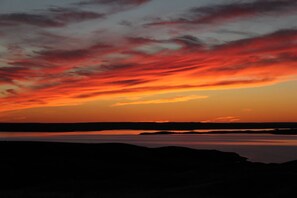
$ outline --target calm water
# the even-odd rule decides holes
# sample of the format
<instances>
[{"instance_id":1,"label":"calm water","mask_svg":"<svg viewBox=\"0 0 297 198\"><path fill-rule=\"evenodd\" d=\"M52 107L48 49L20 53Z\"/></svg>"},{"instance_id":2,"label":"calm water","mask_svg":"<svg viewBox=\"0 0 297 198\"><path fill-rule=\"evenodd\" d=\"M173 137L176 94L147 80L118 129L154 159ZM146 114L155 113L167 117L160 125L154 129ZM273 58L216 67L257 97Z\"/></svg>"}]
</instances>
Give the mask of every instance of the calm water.
<instances>
[{"instance_id":1,"label":"calm water","mask_svg":"<svg viewBox=\"0 0 297 198\"><path fill-rule=\"evenodd\" d=\"M251 161L264 162L284 162L292 160L297 160L297 135L281 135L259 134L224 134L220 135L214 134L192 135L160 135L142 136L134 135L143 131L125 131L111 131L89 132L78 132L56 133L32 133L28 132L24 133L13 133L9 132L5 133L0 133L0 141L43 141L66 142L95 143L126 143L150 147L173 146L184 146L199 149L213 149L230 152L235 152L247 158Z\"/></svg>"}]
</instances>

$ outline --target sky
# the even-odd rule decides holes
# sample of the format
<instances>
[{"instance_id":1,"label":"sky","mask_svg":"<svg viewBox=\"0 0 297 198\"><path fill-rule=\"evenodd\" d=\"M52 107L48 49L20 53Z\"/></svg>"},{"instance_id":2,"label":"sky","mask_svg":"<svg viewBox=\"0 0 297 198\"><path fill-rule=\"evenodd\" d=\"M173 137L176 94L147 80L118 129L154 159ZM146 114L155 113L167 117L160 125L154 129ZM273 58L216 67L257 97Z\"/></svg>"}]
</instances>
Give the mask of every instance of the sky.
<instances>
[{"instance_id":1,"label":"sky","mask_svg":"<svg viewBox=\"0 0 297 198\"><path fill-rule=\"evenodd\" d=\"M171 122L297 122L297 0L219 0L215 1L203 0L63 0L0 0L0 122L111 122L116 121Z\"/></svg>"}]
</instances>

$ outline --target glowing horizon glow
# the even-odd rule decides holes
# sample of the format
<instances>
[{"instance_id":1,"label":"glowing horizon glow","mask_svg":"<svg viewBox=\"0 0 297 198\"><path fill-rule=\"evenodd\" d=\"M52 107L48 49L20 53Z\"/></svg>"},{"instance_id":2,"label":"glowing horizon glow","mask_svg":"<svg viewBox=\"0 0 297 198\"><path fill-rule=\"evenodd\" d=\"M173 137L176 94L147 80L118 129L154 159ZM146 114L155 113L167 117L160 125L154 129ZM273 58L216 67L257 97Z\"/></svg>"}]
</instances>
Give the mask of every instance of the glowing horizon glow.
<instances>
[{"instance_id":1,"label":"glowing horizon glow","mask_svg":"<svg viewBox=\"0 0 297 198\"><path fill-rule=\"evenodd\" d=\"M292 0L277 1L273 0L262 1L258 0L232 1L222 0L214 2L190 0L186 2L174 0L57 0L40 2L31 0L26 4L19 0L0 1L0 122L69 122L92 121L209 121L217 122L282 121L297 121L297 30L295 24L297 20L297 2Z\"/></svg>"}]
</instances>

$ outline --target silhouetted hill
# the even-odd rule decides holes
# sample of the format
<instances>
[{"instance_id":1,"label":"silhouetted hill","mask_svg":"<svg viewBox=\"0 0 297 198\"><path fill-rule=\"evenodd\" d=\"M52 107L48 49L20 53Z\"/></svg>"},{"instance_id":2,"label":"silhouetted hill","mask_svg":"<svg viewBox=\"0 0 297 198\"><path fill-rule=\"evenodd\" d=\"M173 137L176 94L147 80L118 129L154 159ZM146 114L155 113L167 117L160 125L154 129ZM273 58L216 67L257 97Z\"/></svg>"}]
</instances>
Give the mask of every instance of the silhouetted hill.
<instances>
[{"instance_id":1,"label":"silhouetted hill","mask_svg":"<svg viewBox=\"0 0 297 198\"><path fill-rule=\"evenodd\" d=\"M106 144L47 143L41 142L0 142L1 161L0 166L1 173L0 196L12 198L17 197L44 198L55 197L62 198L76 197L91 198L98 197L103 198L116 197L139 198L152 197L184 198L191 197L211 198L222 197L259 197L263 198L286 197L295 197L297 184L297 161L280 164L266 164L249 162L244 158L234 153L228 153L211 150L200 150L178 147L149 148L131 145L114 143Z\"/></svg>"}]
</instances>

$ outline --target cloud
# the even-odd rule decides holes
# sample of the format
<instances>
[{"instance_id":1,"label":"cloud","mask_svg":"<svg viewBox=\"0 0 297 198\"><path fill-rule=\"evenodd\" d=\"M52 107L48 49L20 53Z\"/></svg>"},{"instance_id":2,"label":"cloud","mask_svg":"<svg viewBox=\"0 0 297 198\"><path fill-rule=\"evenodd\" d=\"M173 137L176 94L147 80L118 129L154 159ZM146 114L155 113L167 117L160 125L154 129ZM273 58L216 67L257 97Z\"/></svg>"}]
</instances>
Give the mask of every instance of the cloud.
<instances>
[{"instance_id":1,"label":"cloud","mask_svg":"<svg viewBox=\"0 0 297 198\"><path fill-rule=\"evenodd\" d=\"M135 24L132 28L119 26L108 28L97 30L95 22L88 26L91 30L72 32L72 28L66 25L94 19L107 19L110 14L149 2L132 0L114 1L97 0L99 1L81 1L81 5L76 4L71 7L52 7L30 13L0 14L0 23L5 25L8 30L11 25L15 30L6 31L3 37L12 36L1 45L0 74L1 111L14 110L28 108L79 104L98 99L113 99L119 97L131 97L162 93L219 89L243 88L270 85L296 78L297 74L296 66L297 62L297 29L282 29L263 35L250 35L248 39L241 39L216 45L209 45L202 40L199 34L189 32L178 34L170 34L165 37L157 32L150 29L137 29ZM295 3L291 1L257 1L249 2L238 3L195 8L190 11L184 24L207 23L211 24L221 20L226 21L243 18L247 16L257 16L263 13L284 13L294 7ZM196 96L182 96L175 98L131 101L118 103L114 106L145 104L157 104L179 102L194 100ZM95 3L98 12L88 11ZM26 26L25 34L21 27ZM51 29L47 27L62 27ZM108 22L102 26L109 26Z\"/></svg>"},{"instance_id":2,"label":"cloud","mask_svg":"<svg viewBox=\"0 0 297 198\"><path fill-rule=\"evenodd\" d=\"M224 123L229 122L235 122L240 121L240 118L236 116L221 116L223 117L219 117L209 120L201 121L205 123L206 121L206 123L209 122L220 122Z\"/></svg>"},{"instance_id":3,"label":"cloud","mask_svg":"<svg viewBox=\"0 0 297 198\"><path fill-rule=\"evenodd\" d=\"M164 20L160 18L153 22L145 25L151 26L162 25L166 26L169 25L185 24L206 25L218 23L224 23L230 21L250 17L271 14L281 13L285 14L296 11L297 6L297 2L294 0L285 0L281 1L275 0L264 0L266 1L259 0L251 2L242 2L227 4L223 4L201 7L193 8L188 11L184 16L179 17L175 19L168 20Z\"/></svg>"},{"instance_id":4,"label":"cloud","mask_svg":"<svg viewBox=\"0 0 297 198\"><path fill-rule=\"evenodd\" d=\"M20 80L26 79L28 76L32 76L33 73L30 68L24 67L15 66L11 67L7 66L8 67L0 67L0 84L15 84L15 81Z\"/></svg>"},{"instance_id":5,"label":"cloud","mask_svg":"<svg viewBox=\"0 0 297 198\"><path fill-rule=\"evenodd\" d=\"M204 47L204 43L197 38L197 37L190 35L183 35L185 36L181 36L173 39L172 41L173 41L183 46L184 47L190 48L194 47L196 48L200 48Z\"/></svg>"},{"instance_id":6,"label":"cloud","mask_svg":"<svg viewBox=\"0 0 297 198\"><path fill-rule=\"evenodd\" d=\"M83 0L74 4L79 7L84 6L82 7L96 6L100 9L104 9L106 14L109 15L125 11L136 8L142 5L151 1L152 0Z\"/></svg>"},{"instance_id":7,"label":"cloud","mask_svg":"<svg viewBox=\"0 0 297 198\"><path fill-rule=\"evenodd\" d=\"M151 100L142 100L130 102L120 102L113 105L111 106L119 106L134 105L138 105L153 104L157 104L172 103L183 102L200 99L205 99L209 97L207 96L199 96L194 95L190 96L183 96L171 98L167 98Z\"/></svg>"},{"instance_id":8,"label":"cloud","mask_svg":"<svg viewBox=\"0 0 297 198\"><path fill-rule=\"evenodd\" d=\"M35 14L21 13L13 13L11 14L1 14L0 17L0 24L2 27L5 26L25 25L30 25L42 27L60 27L65 25L60 21L58 21L47 16Z\"/></svg>"},{"instance_id":9,"label":"cloud","mask_svg":"<svg viewBox=\"0 0 297 198\"><path fill-rule=\"evenodd\" d=\"M177 38L172 38L169 42L175 42L183 47L173 50L164 49L151 55L141 56L133 53L129 54L128 49L132 51L139 46L146 46L151 44L150 39L124 39L116 45L107 45L100 43L78 49L66 50L49 49L36 52L33 56L20 59L16 58L10 62L10 66L0 68L1 83L18 86L21 91L18 95L9 95L9 98L1 98L0 102L6 107L0 110L27 108L34 106L50 106L54 105L79 103L99 98L150 94L191 90L239 88L254 86L262 86L285 81L297 74L296 68L297 58L296 52L297 30L289 29L274 32L269 34L227 43L209 48L198 47L202 45L198 38L189 35ZM167 103L189 98L166 99L151 101L134 101L139 104L158 103ZM122 52L127 53L125 57L119 60L115 59L107 59L106 56Z\"/></svg>"},{"instance_id":10,"label":"cloud","mask_svg":"<svg viewBox=\"0 0 297 198\"><path fill-rule=\"evenodd\" d=\"M145 3L149 2L151 0L84 0L86 1L82 1L77 4L84 5L90 5L94 4L107 5L115 5L120 6L131 5L138 6Z\"/></svg>"},{"instance_id":11,"label":"cloud","mask_svg":"<svg viewBox=\"0 0 297 198\"><path fill-rule=\"evenodd\" d=\"M5 91L9 94L13 95L17 95L17 94L16 90L12 89L8 89Z\"/></svg>"},{"instance_id":12,"label":"cloud","mask_svg":"<svg viewBox=\"0 0 297 198\"><path fill-rule=\"evenodd\" d=\"M47 61L56 62L64 61L67 62L71 61L75 61L87 58L92 57L92 54L97 53L100 51L104 51L104 50L109 48L109 46L108 45L100 44L96 44L89 47L81 49L61 50L48 50L37 52L35 53L37 54L36 59Z\"/></svg>"},{"instance_id":13,"label":"cloud","mask_svg":"<svg viewBox=\"0 0 297 198\"><path fill-rule=\"evenodd\" d=\"M136 79L130 79L128 80L115 81L108 83L111 84L126 86L131 86L145 83L150 82L150 80Z\"/></svg>"},{"instance_id":14,"label":"cloud","mask_svg":"<svg viewBox=\"0 0 297 198\"><path fill-rule=\"evenodd\" d=\"M41 13L34 14L30 13L16 13L0 14L0 25L3 27L7 26L12 27L24 25L28 25L40 27L63 27L69 24L74 23L81 22L92 19L103 18L104 14L88 11L84 11L76 9L62 8L50 8Z\"/></svg>"},{"instance_id":15,"label":"cloud","mask_svg":"<svg viewBox=\"0 0 297 198\"><path fill-rule=\"evenodd\" d=\"M49 8L48 10L54 19L58 21L62 21L65 24L69 23L73 23L85 21L93 19L96 19L105 17L105 14L101 13L94 12L90 11L84 11L84 10L65 8L58 7L54 8Z\"/></svg>"}]
</instances>

